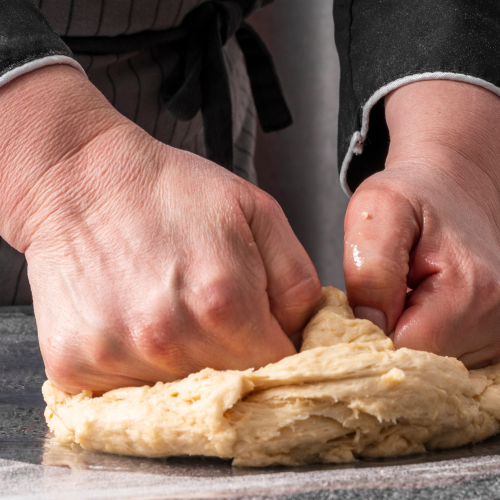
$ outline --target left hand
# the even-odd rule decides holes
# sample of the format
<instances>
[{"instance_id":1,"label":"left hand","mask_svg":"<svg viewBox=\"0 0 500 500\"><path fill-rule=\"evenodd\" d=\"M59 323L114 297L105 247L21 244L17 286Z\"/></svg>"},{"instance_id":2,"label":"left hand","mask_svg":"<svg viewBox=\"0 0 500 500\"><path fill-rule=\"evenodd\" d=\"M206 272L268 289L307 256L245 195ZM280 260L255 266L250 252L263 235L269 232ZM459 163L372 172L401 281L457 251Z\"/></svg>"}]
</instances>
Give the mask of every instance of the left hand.
<instances>
[{"instance_id":1,"label":"left hand","mask_svg":"<svg viewBox=\"0 0 500 500\"><path fill-rule=\"evenodd\" d=\"M302 328L322 295L315 268L294 234L277 202L264 192L221 167L195 155L160 143L117 112L81 73L66 65L44 67L17 78L0 89L0 121L2 132L0 152L0 235L26 255L40 344L48 378L63 391L78 393L83 389L101 392L120 387L176 380L207 367L221 370L260 367L296 353L289 336Z\"/></svg>"},{"instance_id":2,"label":"left hand","mask_svg":"<svg viewBox=\"0 0 500 500\"><path fill-rule=\"evenodd\" d=\"M468 367L481 366L500 356L500 98L485 89L468 84L443 80L413 83L396 90L386 98L386 117L392 141L385 169L364 181L352 197L345 220L344 268L348 298L357 316L374 320L393 337L396 348L406 347L459 358Z\"/></svg>"}]
</instances>

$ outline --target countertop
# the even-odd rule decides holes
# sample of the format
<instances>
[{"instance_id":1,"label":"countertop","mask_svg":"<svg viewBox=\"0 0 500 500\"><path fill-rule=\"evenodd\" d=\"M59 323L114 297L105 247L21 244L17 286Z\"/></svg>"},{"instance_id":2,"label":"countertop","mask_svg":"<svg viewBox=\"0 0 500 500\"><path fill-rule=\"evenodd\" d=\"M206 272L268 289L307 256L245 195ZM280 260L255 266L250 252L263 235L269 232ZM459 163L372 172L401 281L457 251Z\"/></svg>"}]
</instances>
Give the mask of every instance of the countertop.
<instances>
[{"instance_id":1,"label":"countertop","mask_svg":"<svg viewBox=\"0 0 500 500\"><path fill-rule=\"evenodd\" d=\"M392 460L366 460L340 466L322 465L294 468L280 467L261 469L231 467L228 461L198 457L185 457L166 459L144 459L87 452L76 445L65 446L52 443L43 416L44 404L40 388L45 379L43 363L38 346L35 321L31 307L0 308L0 498L19 499L83 500L88 499L187 499L191 498L266 499L319 499L323 500L386 499L487 499L500 498L500 435L482 443L461 448Z\"/></svg>"}]
</instances>

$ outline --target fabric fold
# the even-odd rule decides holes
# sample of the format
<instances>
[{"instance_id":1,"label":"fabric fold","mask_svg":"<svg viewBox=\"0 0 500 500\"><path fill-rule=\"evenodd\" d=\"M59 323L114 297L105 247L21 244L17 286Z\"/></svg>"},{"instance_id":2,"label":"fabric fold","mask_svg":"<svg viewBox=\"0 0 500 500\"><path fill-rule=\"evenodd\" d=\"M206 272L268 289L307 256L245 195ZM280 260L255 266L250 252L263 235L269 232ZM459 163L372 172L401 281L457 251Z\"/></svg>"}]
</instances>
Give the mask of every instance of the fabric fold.
<instances>
[{"instance_id":1,"label":"fabric fold","mask_svg":"<svg viewBox=\"0 0 500 500\"><path fill-rule=\"evenodd\" d=\"M203 120L207 158L232 171L233 167L232 106L227 68L223 55L223 48L229 39L235 36L244 55L258 117L264 132L281 130L291 124L292 120L271 55L255 30L243 20L261 3L255 0L214 0L202 3L187 15L180 26L169 30L149 32L113 37L62 37L75 53L95 54L122 53L167 44L179 54L179 60L172 74L163 82L160 92L160 99L164 106L179 120L191 120L201 109Z\"/></svg>"}]
</instances>

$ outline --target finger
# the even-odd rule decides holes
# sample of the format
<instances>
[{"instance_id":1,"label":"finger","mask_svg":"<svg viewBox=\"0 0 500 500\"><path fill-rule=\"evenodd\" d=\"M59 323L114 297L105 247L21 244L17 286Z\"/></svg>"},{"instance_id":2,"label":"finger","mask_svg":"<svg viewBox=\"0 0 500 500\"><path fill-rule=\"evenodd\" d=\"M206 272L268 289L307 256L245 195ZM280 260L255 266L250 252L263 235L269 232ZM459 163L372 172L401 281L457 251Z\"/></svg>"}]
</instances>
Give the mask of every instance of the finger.
<instances>
[{"instance_id":1,"label":"finger","mask_svg":"<svg viewBox=\"0 0 500 500\"><path fill-rule=\"evenodd\" d=\"M404 347L458 358L469 368L480 366L500 355L500 344L491 341L498 333L499 315L494 300L482 299L474 300L479 295L475 281L456 268L447 267L423 280L412 293L407 302L407 307L397 323L392 341L397 349Z\"/></svg>"},{"instance_id":2,"label":"finger","mask_svg":"<svg viewBox=\"0 0 500 500\"><path fill-rule=\"evenodd\" d=\"M378 309L372 307L364 306L355 306L353 311L357 319L366 319L372 322L382 330L387 333L387 319L386 314L382 311Z\"/></svg>"},{"instance_id":3,"label":"finger","mask_svg":"<svg viewBox=\"0 0 500 500\"><path fill-rule=\"evenodd\" d=\"M188 326L189 344L183 343L182 352L176 355L176 359L182 359L189 372L208 367L219 369L237 369L258 368L296 353L294 346L270 311L268 299L266 293L257 293L236 278L244 269L243 262L239 267L236 259L231 266L226 258L226 268L215 266L211 269L211 277L200 282L195 288L191 289L189 298L191 314L194 320L192 324Z\"/></svg>"},{"instance_id":4,"label":"finger","mask_svg":"<svg viewBox=\"0 0 500 500\"><path fill-rule=\"evenodd\" d=\"M278 203L273 199L261 191L257 194L258 200L250 215L247 210L249 224L255 241L263 261L267 276L267 291L270 303L271 311L286 334L291 335L303 327L321 298L321 286L316 270L305 250L295 235Z\"/></svg>"},{"instance_id":5,"label":"finger","mask_svg":"<svg viewBox=\"0 0 500 500\"><path fill-rule=\"evenodd\" d=\"M75 394L85 390L91 390L95 393L100 393L121 387L134 386L140 386L160 380L158 370L153 369L141 360L127 352L122 342L115 342L104 335L82 335L82 331L72 334L72 339L79 339L78 345L85 345L85 349L79 349L77 345L72 343L68 345L61 340L62 336L54 331L50 332L56 337L47 337L42 330L40 337L40 347L44 361L47 378L57 387L66 392Z\"/></svg>"},{"instance_id":6,"label":"finger","mask_svg":"<svg viewBox=\"0 0 500 500\"><path fill-rule=\"evenodd\" d=\"M344 261L344 273L348 298L356 316L373 321L387 333L393 330L399 317L404 309L407 286L406 280L409 268L409 257L411 250L419 235L419 225L415 211L409 201L398 193L384 188L384 184L371 182L365 189L362 185L352 198L347 211L345 222Z\"/></svg>"}]
</instances>

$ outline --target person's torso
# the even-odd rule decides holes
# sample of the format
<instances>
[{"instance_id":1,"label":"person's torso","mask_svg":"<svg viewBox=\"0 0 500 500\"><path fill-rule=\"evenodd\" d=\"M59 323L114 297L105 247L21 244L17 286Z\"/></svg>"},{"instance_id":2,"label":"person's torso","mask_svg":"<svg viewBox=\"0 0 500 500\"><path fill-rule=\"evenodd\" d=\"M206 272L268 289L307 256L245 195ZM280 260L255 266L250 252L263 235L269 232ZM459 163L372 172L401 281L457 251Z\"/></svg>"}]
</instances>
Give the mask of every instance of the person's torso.
<instances>
[{"instance_id":1,"label":"person's torso","mask_svg":"<svg viewBox=\"0 0 500 500\"><path fill-rule=\"evenodd\" d=\"M62 36L115 36L125 34L131 34L148 30L163 30L179 25L190 10L209 0L34 0L55 31Z\"/></svg>"}]
</instances>

